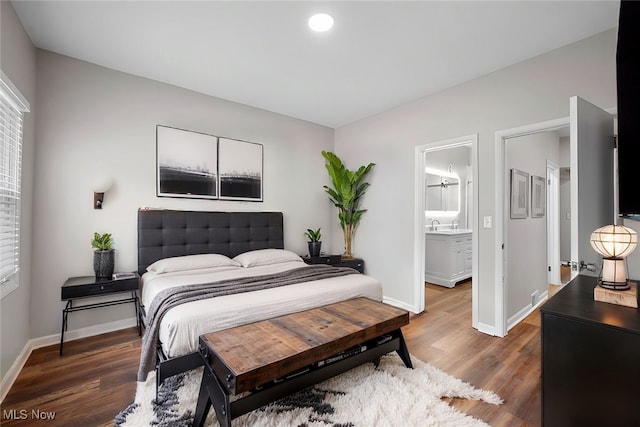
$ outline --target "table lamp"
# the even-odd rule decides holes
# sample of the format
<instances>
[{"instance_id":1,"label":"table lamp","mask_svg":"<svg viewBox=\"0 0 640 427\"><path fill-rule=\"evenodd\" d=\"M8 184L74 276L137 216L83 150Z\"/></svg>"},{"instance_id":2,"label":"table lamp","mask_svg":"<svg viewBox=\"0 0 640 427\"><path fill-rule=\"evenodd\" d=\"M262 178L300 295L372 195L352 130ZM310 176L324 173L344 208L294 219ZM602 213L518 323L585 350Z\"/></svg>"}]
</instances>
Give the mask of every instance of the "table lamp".
<instances>
[{"instance_id":1,"label":"table lamp","mask_svg":"<svg viewBox=\"0 0 640 427\"><path fill-rule=\"evenodd\" d=\"M596 230L591 234L590 243L594 250L603 256L603 263L601 272L601 276L598 280L598 285L606 289L619 290L625 290L631 288L627 278L626 267L624 260L636 247L638 242L637 233L632 229L619 225L607 225Z\"/></svg>"}]
</instances>

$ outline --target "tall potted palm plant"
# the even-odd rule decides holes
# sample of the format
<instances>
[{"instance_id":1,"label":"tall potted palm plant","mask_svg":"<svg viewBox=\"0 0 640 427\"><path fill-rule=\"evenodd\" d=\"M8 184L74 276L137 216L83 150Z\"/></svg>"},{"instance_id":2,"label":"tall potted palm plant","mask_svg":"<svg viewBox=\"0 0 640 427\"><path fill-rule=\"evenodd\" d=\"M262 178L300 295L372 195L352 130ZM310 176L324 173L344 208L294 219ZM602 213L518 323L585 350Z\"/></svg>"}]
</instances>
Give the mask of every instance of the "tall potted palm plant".
<instances>
[{"instance_id":1,"label":"tall potted palm plant","mask_svg":"<svg viewBox=\"0 0 640 427\"><path fill-rule=\"evenodd\" d=\"M332 182L333 188L327 186L323 186L331 201L338 209L338 217L344 236L345 249L344 258L352 258L351 246L354 232L362 216L366 209L359 209L361 199L365 193L370 184L364 181L365 176L369 173L375 164L370 162L367 166L361 166L356 170L353 171L346 168L340 158L332 152L322 151L322 154L326 161L325 165Z\"/></svg>"}]
</instances>

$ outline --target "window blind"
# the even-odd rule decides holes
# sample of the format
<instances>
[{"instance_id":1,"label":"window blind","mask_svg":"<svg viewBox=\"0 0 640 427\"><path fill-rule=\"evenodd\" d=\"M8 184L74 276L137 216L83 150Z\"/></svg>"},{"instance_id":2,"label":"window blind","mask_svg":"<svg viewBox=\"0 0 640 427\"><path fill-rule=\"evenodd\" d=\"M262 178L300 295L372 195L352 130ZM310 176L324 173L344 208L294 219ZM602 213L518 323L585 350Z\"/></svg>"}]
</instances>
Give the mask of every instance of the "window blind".
<instances>
[{"instance_id":1,"label":"window blind","mask_svg":"<svg viewBox=\"0 0 640 427\"><path fill-rule=\"evenodd\" d=\"M8 281L16 281L20 263L20 213L22 157L23 113L28 111L28 104L6 76L0 70L0 228L0 285L4 286Z\"/></svg>"}]
</instances>

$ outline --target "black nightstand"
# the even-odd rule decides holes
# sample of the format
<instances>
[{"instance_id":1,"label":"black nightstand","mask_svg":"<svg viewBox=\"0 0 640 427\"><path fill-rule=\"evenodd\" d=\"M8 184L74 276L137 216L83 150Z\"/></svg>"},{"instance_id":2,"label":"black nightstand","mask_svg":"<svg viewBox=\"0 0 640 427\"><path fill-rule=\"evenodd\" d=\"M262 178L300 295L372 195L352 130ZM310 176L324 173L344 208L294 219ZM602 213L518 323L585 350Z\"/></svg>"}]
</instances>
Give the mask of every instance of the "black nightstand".
<instances>
[{"instance_id":1,"label":"black nightstand","mask_svg":"<svg viewBox=\"0 0 640 427\"><path fill-rule=\"evenodd\" d=\"M344 267L349 267L354 269L360 272L360 273L364 273L364 260L357 258L345 258L340 255L323 255L325 256L313 257L303 257L304 262L308 264L325 264L333 266Z\"/></svg>"},{"instance_id":2,"label":"black nightstand","mask_svg":"<svg viewBox=\"0 0 640 427\"><path fill-rule=\"evenodd\" d=\"M135 307L136 320L140 335L141 333L141 325L139 319L139 308L137 292L139 285L139 275L134 272L134 276L120 279L102 279L98 280L93 276L74 277L67 279L61 289L61 300L67 302L63 311L61 336L59 353L62 357L63 351L64 335L68 325L68 314L72 312L127 303L134 303ZM74 300L78 299L122 293L129 292L131 297L114 300L75 306L73 305Z\"/></svg>"}]
</instances>

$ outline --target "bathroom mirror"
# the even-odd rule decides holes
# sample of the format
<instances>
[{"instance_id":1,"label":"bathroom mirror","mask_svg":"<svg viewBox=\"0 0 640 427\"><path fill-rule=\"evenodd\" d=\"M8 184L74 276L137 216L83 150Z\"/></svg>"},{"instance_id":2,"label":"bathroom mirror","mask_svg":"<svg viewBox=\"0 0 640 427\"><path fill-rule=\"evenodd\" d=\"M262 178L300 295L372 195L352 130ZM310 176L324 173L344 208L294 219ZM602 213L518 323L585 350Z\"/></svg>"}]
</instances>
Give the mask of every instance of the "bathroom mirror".
<instances>
[{"instance_id":1,"label":"bathroom mirror","mask_svg":"<svg viewBox=\"0 0 640 427\"><path fill-rule=\"evenodd\" d=\"M436 170L437 169L425 168L426 215L443 216L459 213L460 208L460 179L458 175L452 172Z\"/></svg>"}]
</instances>

